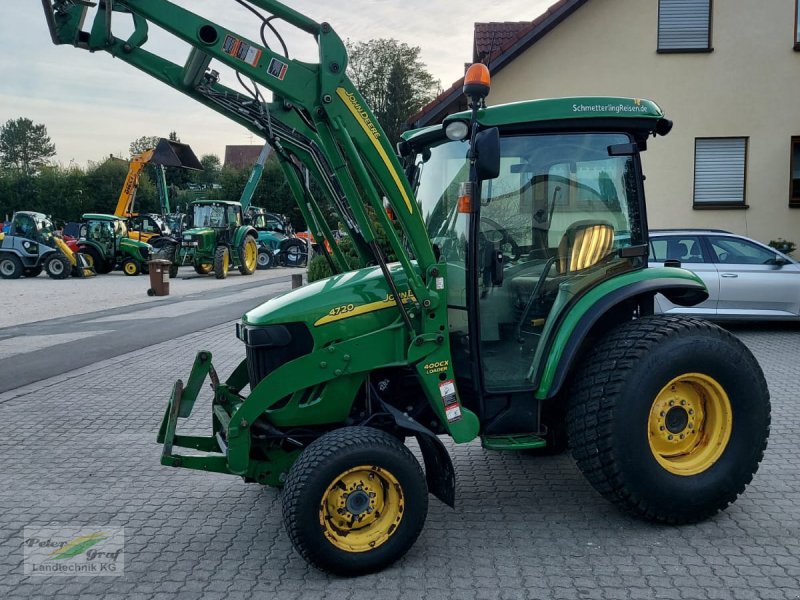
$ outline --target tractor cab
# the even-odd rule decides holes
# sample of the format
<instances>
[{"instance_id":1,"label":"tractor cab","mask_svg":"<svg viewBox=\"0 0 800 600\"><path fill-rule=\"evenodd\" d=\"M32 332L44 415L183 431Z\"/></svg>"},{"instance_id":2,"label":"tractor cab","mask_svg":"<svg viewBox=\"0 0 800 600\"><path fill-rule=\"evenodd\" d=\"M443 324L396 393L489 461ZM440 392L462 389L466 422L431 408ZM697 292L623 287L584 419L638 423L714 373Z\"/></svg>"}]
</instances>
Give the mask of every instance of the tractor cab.
<instances>
[{"instance_id":1,"label":"tractor cab","mask_svg":"<svg viewBox=\"0 0 800 600\"><path fill-rule=\"evenodd\" d=\"M556 340L553 333L560 328L567 311L606 281L646 266L647 230L639 151L645 149L648 135L669 131L658 107L648 101L616 98L534 100L479 111L478 129L498 128L499 172L481 182L478 198L470 193L469 112L450 116L442 125L407 134L403 147L422 216L436 253L447 266L449 326L454 365L466 403L482 415L495 414L519 397L528 397L539 388L543 377L554 378L545 359ZM497 421L487 420L484 431L491 433L493 423L507 433L509 425L500 416ZM591 106L586 115L574 113L574 107ZM625 305L618 310L639 310Z\"/></svg>"},{"instance_id":2,"label":"tractor cab","mask_svg":"<svg viewBox=\"0 0 800 600\"><path fill-rule=\"evenodd\" d=\"M9 228L9 235L31 240L52 248L56 245L53 240L54 234L54 227L50 218L42 213L21 211L14 214L12 221Z\"/></svg>"}]
</instances>

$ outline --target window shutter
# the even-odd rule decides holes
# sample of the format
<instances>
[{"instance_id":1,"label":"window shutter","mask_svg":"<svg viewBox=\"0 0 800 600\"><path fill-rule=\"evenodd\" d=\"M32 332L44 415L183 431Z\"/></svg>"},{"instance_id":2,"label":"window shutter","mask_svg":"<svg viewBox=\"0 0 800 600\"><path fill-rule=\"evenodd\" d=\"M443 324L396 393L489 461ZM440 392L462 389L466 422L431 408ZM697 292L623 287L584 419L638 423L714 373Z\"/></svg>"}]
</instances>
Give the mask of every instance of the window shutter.
<instances>
[{"instance_id":1,"label":"window shutter","mask_svg":"<svg viewBox=\"0 0 800 600\"><path fill-rule=\"evenodd\" d=\"M658 51L706 50L710 49L710 14L711 0L659 0Z\"/></svg>"},{"instance_id":2,"label":"window shutter","mask_svg":"<svg viewBox=\"0 0 800 600\"><path fill-rule=\"evenodd\" d=\"M706 138L695 140L695 163L694 200L695 204L712 203L723 203L727 204L738 203L745 204L746 138Z\"/></svg>"}]
</instances>

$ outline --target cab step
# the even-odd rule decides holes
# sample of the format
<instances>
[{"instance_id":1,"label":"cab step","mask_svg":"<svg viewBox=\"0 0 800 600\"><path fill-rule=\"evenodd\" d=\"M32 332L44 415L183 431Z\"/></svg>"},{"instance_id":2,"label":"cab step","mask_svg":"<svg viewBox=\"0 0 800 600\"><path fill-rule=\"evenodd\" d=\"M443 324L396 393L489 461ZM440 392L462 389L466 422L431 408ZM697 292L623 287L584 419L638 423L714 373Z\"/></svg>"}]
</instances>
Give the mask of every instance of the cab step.
<instances>
[{"instance_id":1,"label":"cab step","mask_svg":"<svg viewBox=\"0 0 800 600\"><path fill-rule=\"evenodd\" d=\"M494 435L488 436L481 436L481 442L484 449L499 451L514 450L526 450L545 447L547 442L537 435L528 433L522 433L520 434Z\"/></svg>"}]
</instances>

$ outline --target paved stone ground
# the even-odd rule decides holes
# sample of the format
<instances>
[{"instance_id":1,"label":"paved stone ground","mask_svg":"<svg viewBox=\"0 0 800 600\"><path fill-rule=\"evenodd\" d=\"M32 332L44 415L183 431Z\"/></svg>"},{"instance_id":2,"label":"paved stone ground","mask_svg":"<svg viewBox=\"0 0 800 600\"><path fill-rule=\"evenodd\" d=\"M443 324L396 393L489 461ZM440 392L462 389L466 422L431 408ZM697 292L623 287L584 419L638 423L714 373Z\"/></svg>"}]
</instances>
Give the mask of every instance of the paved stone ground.
<instances>
[{"instance_id":1,"label":"paved stone ground","mask_svg":"<svg viewBox=\"0 0 800 600\"><path fill-rule=\"evenodd\" d=\"M220 373L227 373L244 354L231 325L223 325L0 396L0 598L203 598L293 598L383 599L456 598L460 600L535 598L800 599L800 422L797 405L800 394L800 329L745 328L735 331L754 351L766 372L773 399L773 430L765 461L747 492L729 510L700 525L677 527L654 526L631 519L601 499L583 479L568 455L538 459L516 453L488 453L476 443L450 447L458 475L458 505L453 511L432 498L426 528L406 558L380 574L349 580L328 577L307 566L292 548L281 526L279 493L232 477L160 467L155 435L173 377L187 374L196 349L212 349ZM22 574L22 527L58 525L124 525L126 537L124 578L27 577ZM207 405L197 404L191 425L200 426L207 417Z\"/></svg>"}]
</instances>

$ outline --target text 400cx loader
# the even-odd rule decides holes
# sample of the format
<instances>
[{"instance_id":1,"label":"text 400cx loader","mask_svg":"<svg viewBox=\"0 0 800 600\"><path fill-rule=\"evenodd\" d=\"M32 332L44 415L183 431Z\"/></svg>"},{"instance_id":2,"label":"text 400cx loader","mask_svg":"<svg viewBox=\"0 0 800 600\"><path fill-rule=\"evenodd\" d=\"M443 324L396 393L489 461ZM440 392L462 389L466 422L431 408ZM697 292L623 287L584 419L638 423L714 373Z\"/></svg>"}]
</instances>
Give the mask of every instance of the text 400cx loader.
<instances>
[{"instance_id":1,"label":"text 400cx loader","mask_svg":"<svg viewBox=\"0 0 800 600\"><path fill-rule=\"evenodd\" d=\"M348 575L379 570L401 557L417 539L426 517L429 493L452 506L455 500L455 472L440 435L464 444L480 436L486 449L507 450L570 446L580 468L599 493L635 515L661 523L693 523L726 508L749 483L764 453L771 412L766 382L754 357L735 337L707 322L652 315L654 294L662 293L675 303L690 305L708 296L700 279L681 268L647 268L648 234L640 154L651 135L666 135L671 125L654 102L607 97L537 100L485 108L489 72L479 64L468 71L464 88L472 110L448 116L442 124L407 133L396 152L348 76L345 47L328 24L316 22L273 0L241 0L261 18L259 43L164 0L101 0L88 31L81 28L89 8L84 1L42 0L54 42L108 52L247 127L272 145L314 237L330 241L330 264L340 273L270 300L245 314L236 332L246 347L246 358L225 381L218 378L208 352L199 352L187 382L175 385L158 437L164 445L162 464L239 475L250 481L283 487L283 514L287 532L299 554L321 569ZM261 10L312 35L319 46L319 63L300 62L270 48L262 34L275 25ZM364 268L349 272L299 165L316 181L353 239ZM207 375L214 389L210 436L176 434L176 423L189 415ZM150 23L174 35L193 48L184 66L144 50ZM242 92L221 85L213 59L250 81ZM385 264L369 214L383 226L398 263ZM112 21L133 16L133 31L125 40L113 36ZM418 441L426 472L403 442L412 436ZM398 235L384 209L384 197L398 222ZM273 101L265 102L258 85L273 91Z\"/></svg>"}]
</instances>

